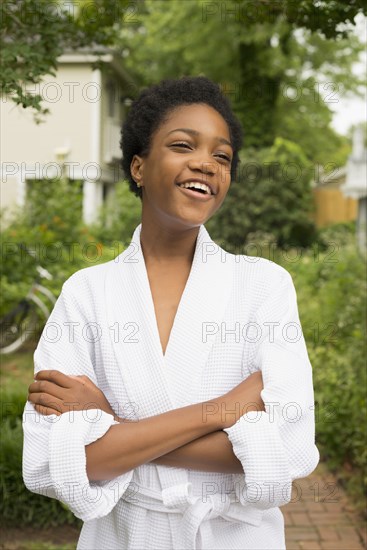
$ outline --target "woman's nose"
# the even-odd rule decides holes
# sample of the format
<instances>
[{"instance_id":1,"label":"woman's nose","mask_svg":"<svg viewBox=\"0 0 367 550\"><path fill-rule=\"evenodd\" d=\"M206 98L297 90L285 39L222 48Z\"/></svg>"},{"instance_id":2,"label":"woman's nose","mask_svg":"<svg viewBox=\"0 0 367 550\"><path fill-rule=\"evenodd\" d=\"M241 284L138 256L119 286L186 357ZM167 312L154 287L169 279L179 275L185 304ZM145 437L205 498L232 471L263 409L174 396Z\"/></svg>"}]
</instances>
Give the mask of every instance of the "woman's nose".
<instances>
[{"instance_id":1,"label":"woman's nose","mask_svg":"<svg viewBox=\"0 0 367 550\"><path fill-rule=\"evenodd\" d=\"M197 152L197 153L189 157L188 167L193 170L199 170L206 174L214 174L219 170L217 165L209 153L201 152Z\"/></svg>"}]
</instances>

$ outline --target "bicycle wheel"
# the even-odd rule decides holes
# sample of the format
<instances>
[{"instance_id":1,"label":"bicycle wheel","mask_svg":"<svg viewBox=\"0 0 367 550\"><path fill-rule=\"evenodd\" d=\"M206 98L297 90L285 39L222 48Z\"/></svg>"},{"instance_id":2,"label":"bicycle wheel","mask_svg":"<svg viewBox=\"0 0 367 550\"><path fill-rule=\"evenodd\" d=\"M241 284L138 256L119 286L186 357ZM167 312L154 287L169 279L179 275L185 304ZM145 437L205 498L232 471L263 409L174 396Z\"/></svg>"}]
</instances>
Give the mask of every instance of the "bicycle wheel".
<instances>
[{"instance_id":1,"label":"bicycle wheel","mask_svg":"<svg viewBox=\"0 0 367 550\"><path fill-rule=\"evenodd\" d=\"M0 319L0 354L8 354L17 350L33 335L38 321L38 316L33 304L26 300L21 300L16 307Z\"/></svg>"}]
</instances>

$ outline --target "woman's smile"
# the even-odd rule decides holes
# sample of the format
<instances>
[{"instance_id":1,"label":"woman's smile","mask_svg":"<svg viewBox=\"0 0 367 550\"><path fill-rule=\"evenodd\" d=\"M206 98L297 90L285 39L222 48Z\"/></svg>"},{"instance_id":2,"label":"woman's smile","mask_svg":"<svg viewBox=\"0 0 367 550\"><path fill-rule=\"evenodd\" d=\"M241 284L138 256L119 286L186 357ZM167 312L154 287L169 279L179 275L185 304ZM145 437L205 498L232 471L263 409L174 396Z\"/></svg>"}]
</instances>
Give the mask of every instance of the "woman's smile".
<instances>
[{"instance_id":1,"label":"woman's smile","mask_svg":"<svg viewBox=\"0 0 367 550\"><path fill-rule=\"evenodd\" d=\"M201 202L206 202L210 201L214 199L215 195L206 193L197 189L191 189L183 187L176 185L177 188L190 200L195 200Z\"/></svg>"}]
</instances>

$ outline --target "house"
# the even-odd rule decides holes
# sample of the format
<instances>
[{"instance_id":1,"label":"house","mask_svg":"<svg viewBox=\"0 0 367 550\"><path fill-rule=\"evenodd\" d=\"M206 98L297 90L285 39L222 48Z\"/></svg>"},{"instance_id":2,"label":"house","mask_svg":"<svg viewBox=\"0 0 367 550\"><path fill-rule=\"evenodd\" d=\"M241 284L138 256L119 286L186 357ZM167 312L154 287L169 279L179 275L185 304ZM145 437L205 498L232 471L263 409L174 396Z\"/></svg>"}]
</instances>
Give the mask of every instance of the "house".
<instances>
[{"instance_id":1,"label":"house","mask_svg":"<svg viewBox=\"0 0 367 550\"><path fill-rule=\"evenodd\" d=\"M318 227L324 227L334 223L353 221L357 221L358 225L365 224L366 214L367 176L367 151L365 145L365 140L364 131L361 125L356 125L353 130L352 151L346 165L342 167L336 167L326 174L320 173L318 178L313 183L313 188L315 207L315 222Z\"/></svg>"},{"instance_id":2,"label":"house","mask_svg":"<svg viewBox=\"0 0 367 550\"><path fill-rule=\"evenodd\" d=\"M121 152L119 146L121 125L127 108L135 91L135 85L124 70L122 57L106 47L98 57L89 50L65 52L58 60L57 77L46 75L41 84L33 85L34 93L39 93L44 99L43 105L51 111L41 124L36 125L32 111L18 106L9 98L3 98L0 107L3 135L1 150L1 208L10 213L15 205L22 207L26 201L27 188L34 179L53 178L63 175L71 179L80 181L83 187L83 219L88 224L95 221L100 206L106 201L112 200L115 182L122 178L122 171L120 167ZM94 65L99 58L101 63Z\"/></svg>"},{"instance_id":3,"label":"house","mask_svg":"<svg viewBox=\"0 0 367 550\"><path fill-rule=\"evenodd\" d=\"M346 181L347 173L347 168L344 166L333 169L330 173L324 174L321 173L318 181L314 183L313 192L315 208L315 222L316 226L321 228L336 223L351 221L357 220L357 202L354 198L345 196L342 189Z\"/></svg>"}]
</instances>

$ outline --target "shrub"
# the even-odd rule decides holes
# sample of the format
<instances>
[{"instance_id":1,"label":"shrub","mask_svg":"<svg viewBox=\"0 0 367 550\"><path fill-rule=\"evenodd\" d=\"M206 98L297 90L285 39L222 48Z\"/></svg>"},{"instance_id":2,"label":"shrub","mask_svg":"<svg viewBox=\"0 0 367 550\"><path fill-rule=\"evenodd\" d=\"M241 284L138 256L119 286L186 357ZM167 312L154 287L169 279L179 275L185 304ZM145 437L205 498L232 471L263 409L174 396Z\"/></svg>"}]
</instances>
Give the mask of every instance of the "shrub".
<instances>
[{"instance_id":1,"label":"shrub","mask_svg":"<svg viewBox=\"0 0 367 550\"><path fill-rule=\"evenodd\" d=\"M1 276L2 298L0 309L0 316L8 311L16 302L25 297L37 273L37 265L44 267L52 274L53 279L44 283L57 297L64 281L73 273L79 269L110 260L123 251L125 244L118 239L119 233L116 229L113 245L106 241L101 241L91 228L83 224L80 207L80 185L70 186L65 190L65 182L59 186L57 181L52 183L36 181L32 183L24 212L19 211L9 224L3 229L1 238L2 264ZM132 236L127 221L122 234ZM22 249L20 245L24 245L33 253L34 258Z\"/></svg>"},{"instance_id":2,"label":"shrub","mask_svg":"<svg viewBox=\"0 0 367 550\"><path fill-rule=\"evenodd\" d=\"M35 225L44 227L45 231L51 230L56 241L72 241L78 239L81 227L83 226L82 217L83 182L80 180L56 179L35 180L30 181L27 186L27 198L24 210L25 224L31 227Z\"/></svg>"},{"instance_id":3,"label":"shrub","mask_svg":"<svg viewBox=\"0 0 367 550\"><path fill-rule=\"evenodd\" d=\"M249 150L242 153L237 180L231 184L227 197L218 213L206 224L209 232L214 240L220 239L229 252L235 247L243 247L249 240L249 234L264 232L273 236L278 246L282 247L297 246L310 246L316 236L316 230L312 220L313 202L310 182L311 166L297 144L278 137L271 148L259 150ZM238 249L237 253L244 253Z\"/></svg>"},{"instance_id":4,"label":"shrub","mask_svg":"<svg viewBox=\"0 0 367 550\"><path fill-rule=\"evenodd\" d=\"M278 252L277 261L291 272L296 287L301 321L313 370L316 410L316 431L317 441L322 457L337 474L356 499L362 510L364 501L363 487L367 481L365 470L367 456L365 419L367 414L365 397L366 379L365 350L366 320L365 316L366 298L366 270L364 258L358 253L355 242L354 224L339 224L320 232L321 239L325 244L329 243L329 248L315 246L312 250L304 251L297 262L285 262L283 256Z\"/></svg>"},{"instance_id":5,"label":"shrub","mask_svg":"<svg viewBox=\"0 0 367 550\"><path fill-rule=\"evenodd\" d=\"M116 241L123 242L127 244L130 242L134 228L141 222L141 200L130 191L128 182L125 180L118 182L115 186L115 191L113 197L101 209L97 222L89 228L91 233L98 239L104 243L108 243L112 244Z\"/></svg>"}]
</instances>

